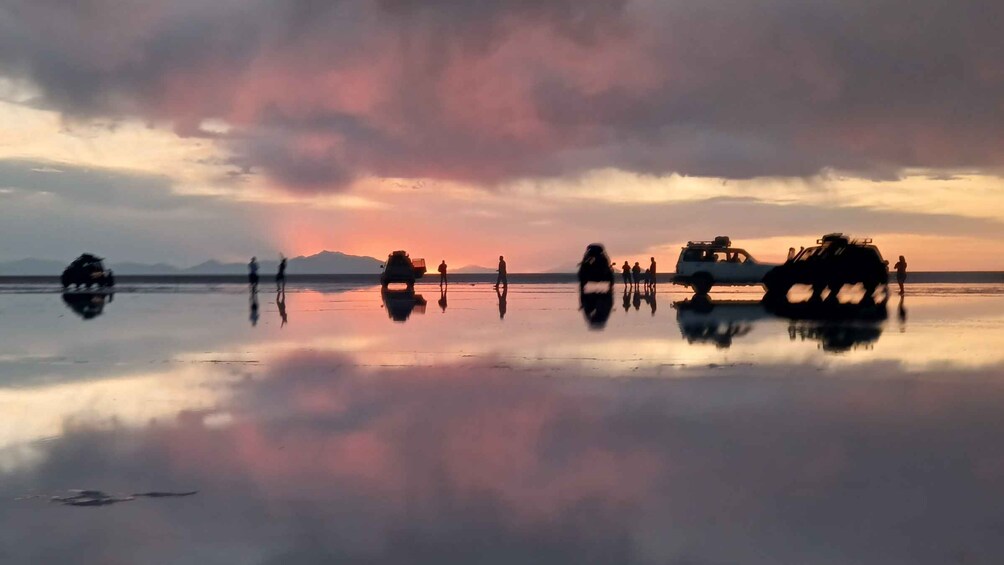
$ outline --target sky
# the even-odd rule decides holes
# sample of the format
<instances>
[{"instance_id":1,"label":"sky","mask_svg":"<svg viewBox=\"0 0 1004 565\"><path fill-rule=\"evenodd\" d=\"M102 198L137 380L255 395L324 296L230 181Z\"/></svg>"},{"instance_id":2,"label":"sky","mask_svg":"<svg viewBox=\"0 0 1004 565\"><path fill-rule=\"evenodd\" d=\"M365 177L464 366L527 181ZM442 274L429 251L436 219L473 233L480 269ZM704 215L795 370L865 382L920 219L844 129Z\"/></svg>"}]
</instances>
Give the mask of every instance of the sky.
<instances>
[{"instance_id":1,"label":"sky","mask_svg":"<svg viewBox=\"0 0 1004 565\"><path fill-rule=\"evenodd\" d=\"M503 253L512 272L553 270L574 265L588 243L603 242L614 260L655 258L672 266L683 242L724 234L762 260L781 260L790 246L811 245L821 234L836 231L873 238L888 259L903 254L915 270L1004 270L1004 40L999 32L1004 4L988 0L766 0L754 3L729 0L215 0L0 0L0 254L0 261L31 257L69 260L85 250L119 261L169 262L186 267L210 258L233 260L334 250L380 258L395 249L453 265L490 265Z\"/></svg>"}]
</instances>

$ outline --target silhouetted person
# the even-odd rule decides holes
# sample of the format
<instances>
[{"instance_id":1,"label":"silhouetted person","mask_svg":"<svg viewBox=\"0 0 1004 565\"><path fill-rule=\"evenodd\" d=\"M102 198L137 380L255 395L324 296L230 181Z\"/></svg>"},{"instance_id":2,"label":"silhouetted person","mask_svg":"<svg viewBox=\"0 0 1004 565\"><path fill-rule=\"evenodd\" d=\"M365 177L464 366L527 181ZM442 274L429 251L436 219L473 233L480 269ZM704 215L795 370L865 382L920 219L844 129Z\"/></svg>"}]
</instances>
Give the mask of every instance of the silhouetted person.
<instances>
[{"instance_id":1,"label":"silhouetted person","mask_svg":"<svg viewBox=\"0 0 1004 565\"><path fill-rule=\"evenodd\" d=\"M790 247L788 251L787 262L789 262L793 260L796 255L796 251L794 247Z\"/></svg>"},{"instance_id":2,"label":"silhouetted person","mask_svg":"<svg viewBox=\"0 0 1004 565\"><path fill-rule=\"evenodd\" d=\"M634 266L632 268L632 277L633 275L635 289L637 290L640 284L641 270L639 262L635 262Z\"/></svg>"},{"instance_id":3,"label":"silhouetted person","mask_svg":"<svg viewBox=\"0 0 1004 565\"><path fill-rule=\"evenodd\" d=\"M508 285L504 284L501 289L497 285L496 288L498 299L498 306L499 310L500 320L503 320L507 310L507 286Z\"/></svg>"},{"instance_id":4,"label":"silhouetted person","mask_svg":"<svg viewBox=\"0 0 1004 565\"><path fill-rule=\"evenodd\" d=\"M441 287L441 295L438 304L441 308L443 313L445 313L447 306L447 291L445 287Z\"/></svg>"},{"instance_id":5,"label":"silhouetted person","mask_svg":"<svg viewBox=\"0 0 1004 565\"><path fill-rule=\"evenodd\" d=\"M894 267L896 271L896 278L899 288L899 294L904 295L904 284L907 278L907 262L902 254Z\"/></svg>"},{"instance_id":6,"label":"silhouetted person","mask_svg":"<svg viewBox=\"0 0 1004 565\"><path fill-rule=\"evenodd\" d=\"M249 318L252 326L256 326L259 318L259 305L257 291L256 287L252 287L249 300L250 311Z\"/></svg>"},{"instance_id":7,"label":"silhouetted person","mask_svg":"<svg viewBox=\"0 0 1004 565\"><path fill-rule=\"evenodd\" d=\"M257 290L259 279L258 274L259 266L257 262L256 257L252 257L248 265L248 280L249 284L253 291Z\"/></svg>"},{"instance_id":8,"label":"silhouetted person","mask_svg":"<svg viewBox=\"0 0 1004 565\"><path fill-rule=\"evenodd\" d=\"M276 301L277 307L280 315L281 321L281 326L279 327L284 327L288 322L288 318L286 309L285 298L285 293L284 289L280 290L277 290Z\"/></svg>"},{"instance_id":9,"label":"silhouetted person","mask_svg":"<svg viewBox=\"0 0 1004 565\"><path fill-rule=\"evenodd\" d=\"M656 272L657 274L656 266L656 262L654 257L650 257L649 278L649 285L653 287L656 285Z\"/></svg>"},{"instance_id":10,"label":"silhouetted person","mask_svg":"<svg viewBox=\"0 0 1004 565\"><path fill-rule=\"evenodd\" d=\"M503 256L500 256L497 270L498 274L496 283L495 284L496 291L500 285L507 287L507 276L506 263Z\"/></svg>"},{"instance_id":11,"label":"silhouetted person","mask_svg":"<svg viewBox=\"0 0 1004 565\"><path fill-rule=\"evenodd\" d=\"M281 259L278 265L277 273L275 278L277 290L284 290L286 282L286 278L285 271L286 271L287 259L283 256L280 255Z\"/></svg>"},{"instance_id":12,"label":"silhouetted person","mask_svg":"<svg viewBox=\"0 0 1004 565\"><path fill-rule=\"evenodd\" d=\"M447 270L448 268L444 258L438 268L438 272L440 273L440 286L442 287L448 285L447 274Z\"/></svg>"},{"instance_id":13,"label":"silhouetted person","mask_svg":"<svg viewBox=\"0 0 1004 565\"><path fill-rule=\"evenodd\" d=\"M622 274L623 282L626 287L631 285L631 268L628 261L625 261L622 267Z\"/></svg>"}]
</instances>

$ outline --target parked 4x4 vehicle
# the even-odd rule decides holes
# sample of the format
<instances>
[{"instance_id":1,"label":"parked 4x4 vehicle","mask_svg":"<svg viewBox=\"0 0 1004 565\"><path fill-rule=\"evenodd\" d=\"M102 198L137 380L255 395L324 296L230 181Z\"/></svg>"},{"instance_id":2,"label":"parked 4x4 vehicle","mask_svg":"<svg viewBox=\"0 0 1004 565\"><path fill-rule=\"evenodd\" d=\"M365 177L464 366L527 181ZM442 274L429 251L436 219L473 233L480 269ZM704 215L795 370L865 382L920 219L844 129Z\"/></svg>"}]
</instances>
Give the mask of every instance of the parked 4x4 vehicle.
<instances>
[{"instance_id":1,"label":"parked 4x4 vehicle","mask_svg":"<svg viewBox=\"0 0 1004 565\"><path fill-rule=\"evenodd\" d=\"M114 286L114 277L110 271L105 270L101 258L85 253L80 256L64 269L61 278L61 283L64 289L72 285L76 287L85 286L89 288L95 285L102 287L109 287Z\"/></svg>"},{"instance_id":2,"label":"parked 4x4 vehicle","mask_svg":"<svg viewBox=\"0 0 1004 565\"><path fill-rule=\"evenodd\" d=\"M614 274L609 257L606 252L602 244L595 243L588 246L578 269L578 280L580 284L580 288L585 286L588 282L608 282L612 287L614 283Z\"/></svg>"},{"instance_id":3,"label":"parked 4x4 vehicle","mask_svg":"<svg viewBox=\"0 0 1004 565\"><path fill-rule=\"evenodd\" d=\"M824 290L829 289L831 297L835 298L844 285L862 284L864 288L866 300L873 300L876 289L888 284L888 262L883 259L878 249L870 239L853 240L841 233L826 234L817 241L817 246L804 249L794 257L783 264L771 270L764 278L768 298L785 299L792 286L799 284L810 285L813 290L813 298L820 298Z\"/></svg>"},{"instance_id":4,"label":"parked 4x4 vehicle","mask_svg":"<svg viewBox=\"0 0 1004 565\"><path fill-rule=\"evenodd\" d=\"M425 259L411 259L406 251L399 250L393 252L389 255L380 278L382 287L386 287L392 283L404 283L410 288L414 286L416 280L422 277L426 272Z\"/></svg>"},{"instance_id":5,"label":"parked 4x4 vehicle","mask_svg":"<svg viewBox=\"0 0 1004 565\"><path fill-rule=\"evenodd\" d=\"M674 283L691 287L697 295L707 294L714 285L762 285L765 274L777 265L757 262L746 250L732 247L730 238L726 236L719 236L711 241L690 241L681 251L676 267L676 273L672 279Z\"/></svg>"}]
</instances>

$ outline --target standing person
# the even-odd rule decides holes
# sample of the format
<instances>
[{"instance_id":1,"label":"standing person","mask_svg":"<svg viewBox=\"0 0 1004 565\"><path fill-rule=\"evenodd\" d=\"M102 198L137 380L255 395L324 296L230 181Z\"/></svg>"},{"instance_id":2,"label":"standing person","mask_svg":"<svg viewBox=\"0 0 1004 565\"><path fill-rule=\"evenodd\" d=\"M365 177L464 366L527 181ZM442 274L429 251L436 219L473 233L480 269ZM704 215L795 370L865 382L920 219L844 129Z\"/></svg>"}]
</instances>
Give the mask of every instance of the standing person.
<instances>
[{"instance_id":1,"label":"standing person","mask_svg":"<svg viewBox=\"0 0 1004 565\"><path fill-rule=\"evenodd\" d=\"M440 273L440 287L444 287L444 286L448 285L447 276L447 272L448 268L444 258L438 268L438 272Z\"/></svg>"},{"instance_id":2,"label":"standing person","mask_svg":"<svg viewBox=\"0 0 1004 565\"><path fill-rule=\"evenodd\" d=\"M788 251L787 262L791 262L794 258L796 255L796 251L794 247L790 247Z\"/></svg>"},{"instance_id":3,"label":"standing person","mask_svg":"<svg viewBox=\"0 0 1004 565\"><path fill-rule=\"evenodd\" d=\"M281 259L279 263L275 279L277 288L277 291L282 290L284 291L285 287L286 279L285 275L287 260L284 256L280 254Z\"/></svg>"},{"instance_id":4,"label":"standing person","mask_svg":"<svg viewBox=\"0 0 1004 565\"><path fill-rule=\"evenodd\" d=\"M896 277L899 288L899 294L904 295L904 286L907 276L907 263L904 256L900 255L898 262L894 266L896 273Z\"/></svg>"},{"instance_id":5,"label":"standing person","mask_svg":"<svg viewBox=\"0 0 1004 565\"><path fill-rule=\"evenodd\" d=\"M631 268L628 261L625 261L622 267L622 276L623 282L626 287L630 286L631 282Z\"/></svg>"},{"instance_id":6,"label":"standing person","mask_svg":"<svg viewBox=\"0 0 1004 565\"><path fill-rule=\"evenodd\" d=\"M656 284L656 262L654 257L650 257L649 278L649 286L654 288Z\"/></svg>"},{"instance_id":7,"label":"standing person","mask_svg":"<svg viewBox=\"0 0 1004 565\"><path fill-rule=\"evenodd\" d=\"M248 265L248 281L252 291L257 291L258 283L259 279L258 276L258 272L259 266L257 262L256 257L252 257Z\"/></svg>"},{"instance_id":8,"label":"standing person","mask_svg":"<svg viewBox=\"0 0 1004 565\"><path fill-rule=\"evenodd\" d=\"M507 288L507 276L506 263L503 256L500 256L497 270L498 274L496 283L495 284L495 289L498 289L501 284Z\"/></svg>"},{"instance_id":9,"label":"standing person","mask_svg":"<svg viewBox=\"0 0 1004 565\"><path fill-rule=\"evenodd\" d=\"M632 274L633 278L634 286L636 290L639 288L641 276L641 270L639 262L635 262L634 266L632 268Z\"/></svg>"}]
</instances>

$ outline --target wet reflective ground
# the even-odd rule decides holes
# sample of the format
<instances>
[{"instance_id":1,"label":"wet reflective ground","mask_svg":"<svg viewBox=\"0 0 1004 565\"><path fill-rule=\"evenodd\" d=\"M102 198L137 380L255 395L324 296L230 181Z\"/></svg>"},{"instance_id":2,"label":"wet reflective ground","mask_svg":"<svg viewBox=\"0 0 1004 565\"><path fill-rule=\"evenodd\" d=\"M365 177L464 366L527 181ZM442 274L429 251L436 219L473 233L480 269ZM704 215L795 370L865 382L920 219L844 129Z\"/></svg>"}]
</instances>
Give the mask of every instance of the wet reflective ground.
<instances>
[{"instance_id":1,"label":"wet reflective ground","mask_svg":"<svg viewBox=\"0 0 1004 565\"><path fill-rule=\"evenodd\" d=\"M415 294L334 285L249 295L243 286L122 288L113 296L70 296L19 286L0 290L0 563L166 564L409 563L893 564L998 563L1004 561L1004 307L1004 287L991 285L912 285L901 305L896 295L882 311L779 311L761 305L753 292L719 292L706 304L664 284L654 293L579 296L573 285L513 285L503 294L483 285L451 287L445 298L436 286L418 286Z\"/></svg>"}]
</instances>

